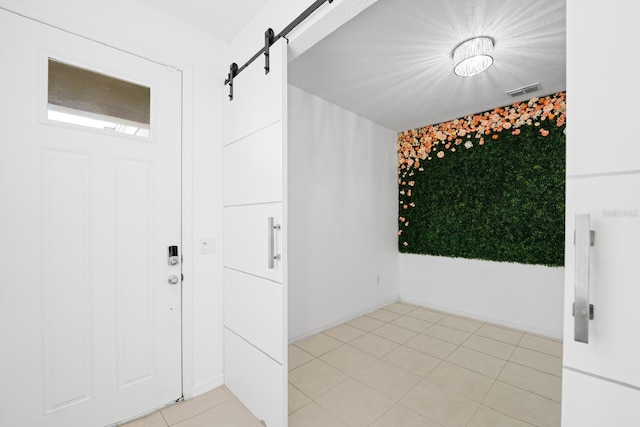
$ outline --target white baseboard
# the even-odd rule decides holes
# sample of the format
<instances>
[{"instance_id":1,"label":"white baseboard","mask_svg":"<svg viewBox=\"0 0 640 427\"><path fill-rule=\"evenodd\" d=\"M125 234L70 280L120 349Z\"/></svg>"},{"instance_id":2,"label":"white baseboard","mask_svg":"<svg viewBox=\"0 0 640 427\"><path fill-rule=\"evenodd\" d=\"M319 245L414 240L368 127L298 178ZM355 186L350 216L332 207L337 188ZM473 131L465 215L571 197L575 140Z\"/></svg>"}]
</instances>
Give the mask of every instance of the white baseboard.
<instances>
[{"instance_id":1,"label":"white baseboard","mask_svg":"<svg viewBox=\"0 0 640 427\"><path fill-rule=\"evenodd\" d=\"M445 307L431 304L427 302L411 299L401 298L400 302L421 306L430 309L443 312L474 319L499 325L510 328L524 331L550 338L562 340L563 338L562 334L557 331L544 330L533 328L528 325L521 324L470 312L462 311L449 307Z\"/></svg>"},{"instance_id":2,"label":"white baseboard","mask_svg":"<svg viewBox=\"0 0 640 427\"><path fill-rule=\"evenodd\" d=\"M399 298L394 298L396 299L389 300L383 303L349 316L346 318L326 324L321 327L304 333L304 334L289 338L289 344L293 343L308 337L332 328L339 325L352 320L356 318L374 311L388 305L399 301Z\"/></svg>"},{"instance_id":3,"label":"white baseboard","mask_svg":"<svg viewBox=\"0 0 640 427\"><path fill-rule=\"evenodd\" d=\"M222 373L212 378L195 384L194 385L189 396L186 391L184 392L185 396L185 400L191 399L224 385L224 374Z\"/></svg>"}]
</instances>

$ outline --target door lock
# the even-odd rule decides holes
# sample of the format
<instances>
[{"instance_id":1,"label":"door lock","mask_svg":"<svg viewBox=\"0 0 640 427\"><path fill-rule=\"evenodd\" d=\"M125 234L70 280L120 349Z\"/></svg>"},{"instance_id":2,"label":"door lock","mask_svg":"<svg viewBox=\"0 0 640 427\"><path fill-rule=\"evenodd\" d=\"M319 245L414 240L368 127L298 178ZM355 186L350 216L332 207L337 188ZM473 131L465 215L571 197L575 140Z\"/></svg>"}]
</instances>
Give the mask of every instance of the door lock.
<instances>
[{"instance_id":1,"label":"door lock","mask_svg":"<svg viewBox=\"0 0 640 427\"><path fill-rule=\"evenodd\" d=\"M179 264L178 246L169 246L168 249L168 265L175 265Z\"/></svg>"},{"instance_id":2,"label":"door lock","mask_svg":"<svg viewBox=\"0 0 640 427\"><path fill-rule=\"evenodd\" d=\"M171 285L175 285L179 283L180 279L176 275L172 275L168 277L168 283Z\"/></svg>"}]
</instances>

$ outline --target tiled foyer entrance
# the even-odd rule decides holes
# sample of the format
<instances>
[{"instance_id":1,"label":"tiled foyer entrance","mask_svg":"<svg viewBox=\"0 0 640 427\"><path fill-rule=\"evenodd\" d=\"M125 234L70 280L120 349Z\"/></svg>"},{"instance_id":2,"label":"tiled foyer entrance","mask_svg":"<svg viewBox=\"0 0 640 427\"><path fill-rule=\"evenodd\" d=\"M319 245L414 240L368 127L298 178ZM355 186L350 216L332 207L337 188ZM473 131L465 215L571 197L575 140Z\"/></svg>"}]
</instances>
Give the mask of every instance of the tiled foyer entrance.
<instances>
[{"instance_id":1,"label":"tiled foyer entrance","mask_svg":"<svg viewBox=\"0 0 640 427\"><path fill-rule=\"evenodd\" d=\"M560 426L562 345L560 341L403 303L395 303L381 309L295 343L289 346L289 427L501 427ZM226 388L222 387L195 399L183 402L131 424L126 427L257 427L261 426Z\"/></svg>"}]
</instances>

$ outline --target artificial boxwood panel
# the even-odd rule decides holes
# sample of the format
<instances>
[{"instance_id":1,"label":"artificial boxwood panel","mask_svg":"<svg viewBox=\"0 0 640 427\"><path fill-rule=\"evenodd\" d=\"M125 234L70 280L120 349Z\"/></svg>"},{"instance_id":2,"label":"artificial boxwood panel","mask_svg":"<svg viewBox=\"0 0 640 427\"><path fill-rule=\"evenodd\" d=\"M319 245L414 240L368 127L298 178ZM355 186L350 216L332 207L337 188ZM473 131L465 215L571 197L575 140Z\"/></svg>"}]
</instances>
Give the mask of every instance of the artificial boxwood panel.
<instances>
[{"instance_id":1,"label":"artificial boxwood panel","mask_svg":"<svg viewBox=\"0 0 640 427\"><path fill-rule=\"evenodd\" d=\"M401 133L399 137L399 252L554 266L562 266L564 261L565 127L565 93L560 93L444 123Z\"/></svg>"}]
</instances>

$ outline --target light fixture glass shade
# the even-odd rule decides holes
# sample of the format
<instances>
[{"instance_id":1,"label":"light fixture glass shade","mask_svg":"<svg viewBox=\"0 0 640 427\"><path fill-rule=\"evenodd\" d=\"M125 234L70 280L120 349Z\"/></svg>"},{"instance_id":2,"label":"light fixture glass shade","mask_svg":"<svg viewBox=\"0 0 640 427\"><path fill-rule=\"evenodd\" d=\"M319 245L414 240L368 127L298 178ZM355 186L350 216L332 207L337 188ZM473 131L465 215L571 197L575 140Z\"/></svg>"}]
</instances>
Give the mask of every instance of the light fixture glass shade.
<instances>
[{"instance_id":1,"label":"light fixture glass shade","mask_svg":"<svg viewBox=\"0 0 640 427\"><path fill-rule=\"evenodd\" d=\"M493 58L490 54L492 53L494 44L493 40L489 37L476 37L465 41L460 44L454 49L453 54L454 60L456 64L454 69L454 73L459 76L473 76L485 70L491 66L493 62Z\"/></svg>"}]
</instances>

